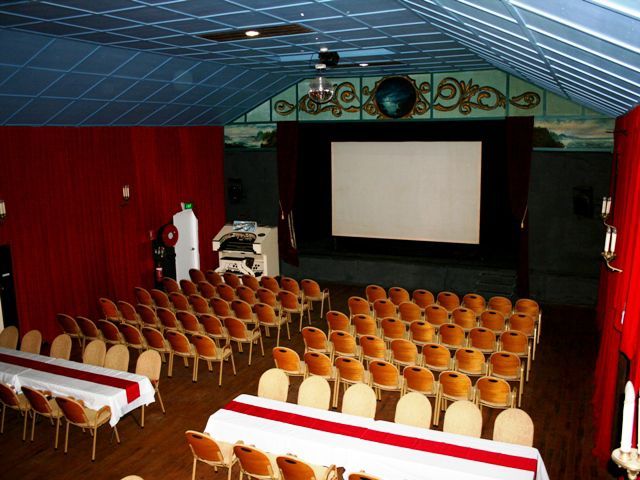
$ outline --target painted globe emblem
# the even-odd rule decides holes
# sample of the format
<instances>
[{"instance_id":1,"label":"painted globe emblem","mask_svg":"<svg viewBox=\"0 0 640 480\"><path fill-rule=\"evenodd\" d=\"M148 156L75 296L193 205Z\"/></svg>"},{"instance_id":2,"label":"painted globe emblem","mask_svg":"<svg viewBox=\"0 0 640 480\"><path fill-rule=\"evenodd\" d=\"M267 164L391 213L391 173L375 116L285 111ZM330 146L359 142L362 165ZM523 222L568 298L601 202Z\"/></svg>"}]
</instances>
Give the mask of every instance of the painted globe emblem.
<instances>
[{"instance_id":1,"label":"painted globe emblem","mask_svg":"<svg viewBox=\"0 0 640 480\"><path fill-rule=\"evenodd\" d=\"M375 93L375 101L379 111L385 116L391 118L401 118L409 114L413 110L417 97L414 86L411 81L404 77L388 77L381 81L378 86Z\"/></svg>"}]
</instances>

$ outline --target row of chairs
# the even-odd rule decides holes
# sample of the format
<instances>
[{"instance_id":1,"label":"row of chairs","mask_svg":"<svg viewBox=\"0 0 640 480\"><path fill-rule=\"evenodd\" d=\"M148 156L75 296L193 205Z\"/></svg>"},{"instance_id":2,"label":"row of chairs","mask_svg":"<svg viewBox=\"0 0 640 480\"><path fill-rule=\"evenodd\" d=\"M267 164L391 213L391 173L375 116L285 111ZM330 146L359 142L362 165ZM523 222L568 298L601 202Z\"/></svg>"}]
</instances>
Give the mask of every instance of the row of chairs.
<instances>
[{"instance_id":1,"label":"row of chairs","mask_svg":"<svg viewBox=\"0 0 640 480\"><path fill-rule=\"evenodd\" d=\"M38 330L34 329L25 333L20 342L20 351L37 354L40 354L42 343L42 333ZM18 348L19 334L17 327L13 326L9 326L0 331L0 347L16 350Z\"/></svg>"},{"instance_id":2,"label":"row of chairs","mask_svg":"<svg viewBox=\"0 0 640 480\"><path fill-rule=\"evenodd\" d=\"M92 461L95 460L96 445L98 428L107 423L111 417L111 412L108 405L96 411L87 407L80 402L70 397L59 396L52 398L47 393L22 385L20 393L15 391L11 386L0 383L0 403L2 403L2 424L0 428L0 433L3 433L5 412L7 408L17 411L24 417L23 428L23 442L26 438L27 421L30 416L32 420L30 441L34 440L35 425L38 415L47 418L54 422L56 430L54 448L57 449L59 436L60 423L62 419L66 419L65 440L64 453L68 452L69 426L74 425L83 429L89 429L93 437L92 456ZM121 443L117 428L115 425L113 429L117 442Z\"/></svg>"},{"instance_id":3,"label":"row of chairs","mask_svg":"<svg viewBox=\"0 0 640 480\"><path fill-rule=\"evenodd\" d=\"M424 428L430 428L432 421L432 408L427 396L421 391L403 391L396 405L394 422ZM531 446L533 441L533 423L526 413L510 405L504 408L511 412L517 411L522 413L499 415L494 426L494 439ZM446 401L451 401L453 406L459 402L467 402L474 405L473 411L480 413L484 403L474 404L473 398L445 393L440 402L436 402L435 412L438 419L440 408L445 412L443 431L480 437L482 428L482 416L473 414L472 421L467 424L460 421L452 420L458 407L446 408ZM377 394L374 388L364 383L354 383L344 391L341 412L375 419ZM297 404L329 411L331 403L331 389L327 380L321 376L308 376L299 386ZM284 402L288 401L289 377L286 371L273 367L262 374L259 381L258 396ZM502 420L508 418L514 420L519 416L528 419L525 429L521 421L515 421L510 425Z\"/></svg>"},{"instance_id":4,"label":"row of chairs","mask_svg":"<svg viewBox=\"0 0 640 480\"><path fill-rule=\"evenodd\" d=\"M357 338L372 335L381 337L388 343L396 339L407 339L420 346L432 343L439 343L451 349L455 349L465 346L471 346L479 349L488 354L496 351L501 343L517 349L517 353L525 353L527 358L531 357L530 352L533 337L522 331L516 329L499 332L486 327L475 327L467 331L456 324L444 324L437 329L431 324L424 320L414 320L409 325L397 319L389 317L383 318L378 324L370 315L362 314L354 315L351 319L341 312L331 311L326 314L330 337L336 330Z\"/></svg>"},{"instance_id":5,"label":"row of chairs","mask_svg":"<svg viewBox=\"0 0 640 480\"><path fill-rule=\"evenodd\" d=\"M192 276L192 281L184 279L178 282L170 278L163 279L163 288L168 295L177 293L188 297L193 294L199 294L209 300L215 297L220 297L230 302L235 298L244 298L251 303L250 299L259 293L259 289L267 289L277 296L282 290L295 294L306 308L313 309L313 302L321 302L320 316L323 317L324 301L328 301L329 311L331 308L330 293L327 288L322 289L316 281L311 279L304 279L300 282L290 277L281 277L279 282L275 277L267 276L262 276L259 280L255 277L248 275L238 276L232 273L226 273L221 276L217 274L218 278L209 277L217 283L212 283L206 280L195 282L193 278L201 278L197 275ZM152 300L156 301L153 290L150 295ZM138 302L142 299L138 295L142 293L137 291ZM148 297L144 300L148 302Z\"/></svg>"},{"instance_id":6,"label":"row of chairs","mask_svg":"<svg viewBox=\"0 0 640 480\"><path fill-rule=\"evenodd\" d=\"M436 415L433 422L438 423L438 406L443 405L442 400L452 400L467 399L495 408L507 408L511 406L520 405L524 382L524 371L517 358L506 352L497 352L491 358L491 362L474 371L464 370L459 363L455 363L456 370L442 369L437 383L432 371L420 365L397 366L385 359L373 358L369 360L366 367L359 359L350 357L337 357L333 363L326 354L313 351L306 352L302 361L296 351L283 347L274 347L273 354L275 366L290 376L318 376L334 382L332 405L337 408L338 395L340 384L346 389L349 385L362 383L373 386L378 396L382 390L396 392L402 395L408 390L415 391L434 398ZM470 377L479 377L474 388ZM516 387L512 390L508 382L516 383Z\"/></svg>"},{"instance_id":7,"label":"row of chairs","mask_svg":"<svg viewBox=\"0 0 640 480\"><path fill-rule=\"evenodd\" d=\"M349 307L351 314L358 313L368 313L382 317L391 316L394 309L399 316L402 303L413 303L417 305L426 319L427 307L434 305L442 307L450 319L454 310L462 308L464 313L460 316L469 316L467 310L471 310L478 318L486 310L498 312L505 318L509 318L513 313L523 313L531 316L536 324L536 344L539 340L542 317L540 307L535 300L524 298L519 299L513 304L509 298L502 296L494 296L487 301L480 295L476 293L469 293L460 298L457 294L447 291L440 292L437 296L425 289L416 289L410 296L408 291L401 287L391 287L388 291L377 285L370 285L365 288L365 298L352 296L349 300ZM432 312L434 323L440 323L443 312ZM415 315L407 305L404 306L405 314L411 316ZM368 303L368 311L365 310Z\"/></svg>"},{"instance_id":8,"label":"row of chairs","mask_svg":"<svg viewBox=\"0 0 640 480\"><path fill-rule=\"evenodd\" d=\"M476 342L446 342L439 343L427 341L422 338L391 338L369 335L353 336L347 331L333 330L328 338L323 331L314 327L306 327L302 330L305 352L312 351L328 355L332 362L336 356L349 357L367 361L378 360L390 361L400 368L413 365L424 365L435 371L441 371L452 368L458 368L472 375L482 375L489 370L488 365L493 364L495 359L508 358L509 368L524 369L524 380L528 381L530 366L530 350L526 336L517 331L503 332L498 343L491 332L478 332L481 336L487 333L492 341L484 343ZM477 348L476 344L491 348Z\"/></svg>"}]
</instances>

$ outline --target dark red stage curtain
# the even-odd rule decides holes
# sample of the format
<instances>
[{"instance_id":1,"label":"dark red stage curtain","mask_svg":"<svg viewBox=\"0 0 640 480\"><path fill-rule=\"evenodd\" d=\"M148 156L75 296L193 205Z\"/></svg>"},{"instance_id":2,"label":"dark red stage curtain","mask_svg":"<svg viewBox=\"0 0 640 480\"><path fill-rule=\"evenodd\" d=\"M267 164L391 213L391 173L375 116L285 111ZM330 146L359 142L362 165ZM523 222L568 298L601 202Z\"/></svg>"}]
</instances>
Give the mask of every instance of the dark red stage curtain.
<instances>
[{"instance_id":1,"label":"dark red stage curtain","mask_svg":"<svg viewBox=\"0 0 640 480\"><path fill-rule=\"evenodd\" d=\"M509 182L509 195L511 210L514 221L518 226L517 285L517 292L519 297L524 298L529 297L530 290L529 271L529 238L528 204L532 149L533 145L533 135L534 117L506 117L506 145L507 171Z\"/></svg>"},{"instance_id":2,"label":"dark red stage curtain","mask_svg":"<svg viewBox=\"0 0 640 480\"><path fill-rule=\"evenodd\" d=\"M279 253L282 260L293 265L299 265L299 260L295 237L293 214L296 187L299 144L299 131L297 122L277 122L277 153L278 165L279 199L280 203L279 208L278 230L279 244Z\"/></svg>"},{"instance_id":3,"label":"dark red stage curtain","mask_svg":"<svg viewBox=\"0 0 640 480\"><path fill-rule=\"evenodd\" d=\"M601 277L598 305L598 323L602 331L602 335L595 375L594 412L596 433L594 453L604 462L609 459L612 447L612 430L619 420L616 416L617 399L615 394L619 353L623 353L630 361L630 377L637 390L640 385L640 357L638 353L640 328L640 297L638 293L640 286L640 213L640 115L640 108L635 108L631 113L617 119L615 131L613 186L612 197L612 216L606 221L616 227L618 232L617 257L613 264L622 269L623 273L613 273L603 267Z\"/></svg>"},{"instance_id":4,"label":"dark red stage curtain","mask_svg":"<svg viewBox=\"0 0 640 480\"><path fill-rule=\"evenodd\" d=\"M223 133L220 127L138 128L1 127L0 132L0 198L5 199L8 216L0 228L0 244L9 244L11 249L21 332L36 328L49 340L59 333L55 320L55 313L83 314L95 318L97 314L97 300L101 296L132 301L134 285L151 287L153 283L153 266L150 237L180 209L180 201L193 201L200 228L201 265L208 269L216 263L210 245L211 239L224 222L223 165ZM130 184L131 200L125 205L122 199L122 187Z\"/></svg>"}]
</instances>

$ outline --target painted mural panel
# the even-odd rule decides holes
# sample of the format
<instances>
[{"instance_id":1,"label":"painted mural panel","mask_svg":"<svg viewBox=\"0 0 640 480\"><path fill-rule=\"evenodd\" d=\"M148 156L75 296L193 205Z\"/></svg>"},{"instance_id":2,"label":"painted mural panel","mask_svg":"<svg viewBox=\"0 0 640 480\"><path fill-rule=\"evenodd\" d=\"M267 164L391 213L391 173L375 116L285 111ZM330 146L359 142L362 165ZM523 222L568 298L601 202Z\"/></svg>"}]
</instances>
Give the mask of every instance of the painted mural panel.
<instances>
[{"instance_id":1,"label":"painted mural panel","mask_svg":"<svg viewBox=\"0 0 640 480\"><path fill-rule=\"evenodd\" d=\"M433 118L457 118L502 117L506 116L507 92L507 73L497 70L448 73L433 74Z\"/></svg>"},{"instance_id":2,"label":"painted mural panel","mask_svg":"<svg viewBox=\"0 0 640 480\"><path fill-rule=\"evenodd\" d=\"M252 149L271 148L275 148L276 144L276 133L277 125L274 123L256 123L254 124L230 124L225 126L224 131L225 148L248 148Z\"/></svg>"},{"instance_id":3,"label":"painted mural panel","mask_svg":"<svg viewBox=\"0 0 640 480\"><path fill-rule=\"evenodd\" d=\"M610 118L564 118L536 117L534 123L534 131L533 148L576 150L594 150L613 151L613 131L616 119Z\"/></svg>"},{"instance_id":4,"label":"painted mural panel","mask_svg":"<svg viewBox=\"0 0 640 480\"><path fill-rule=\"evenodd\" d=\"M271 102L272 101L268 100L251 111L247 113L246 118L247 122L271 122Z\"/></svg>"}]
</instances>

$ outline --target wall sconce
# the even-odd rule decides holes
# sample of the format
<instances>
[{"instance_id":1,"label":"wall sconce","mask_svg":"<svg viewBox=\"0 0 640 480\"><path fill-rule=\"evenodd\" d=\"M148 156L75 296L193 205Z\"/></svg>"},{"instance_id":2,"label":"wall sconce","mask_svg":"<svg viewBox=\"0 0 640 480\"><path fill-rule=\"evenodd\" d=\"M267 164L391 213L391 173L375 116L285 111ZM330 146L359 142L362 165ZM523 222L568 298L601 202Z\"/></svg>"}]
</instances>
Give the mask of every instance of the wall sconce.
<instances>
[{"instance_id":1,"label":"wall sconce","mask_svg":"<svg viewBox=\"0 0 640 480\"><path fill-rule=\"evenodd\" d=\"M610 263L616 258L615 250L617 238L617 229L611 225L607 225L607 228L605 240L604 250L601 254L604 259L608 269L613 272L620 273L622 272L622 270L612 266Z\"/></svg>"},{"instance_id":2,"label":"wall sconce","mask_svg":"<svg viewBox=\"0 0 640 480\"><path fill-rule=\"evenodd\" d=\"M6 210L5 200L0 200L0 223L2 223L5 219L7 215Z\"/></svg>"},{"instance_id":3,"label":"wall sconce","mask_svg":"<svg viewBox=\"0 0 640 480\"><path fill-rule=\"evenodd\" d=\"M601 217L603 221L607 219L610 214L612 199L611 201L611 197L603 197L602 207L601 212Z\"/></svg>"},{"instance_id":4,"label":"wall sconce","mask_svg":"<svg viewBox=\"0 0 640 480\"><path fill-rule=\"evenodd\" d=\"M130 198L130 186L127 184L122 187L122 197L125 205L126 204L127 204Z\"/></svg>"}]
</instances>

